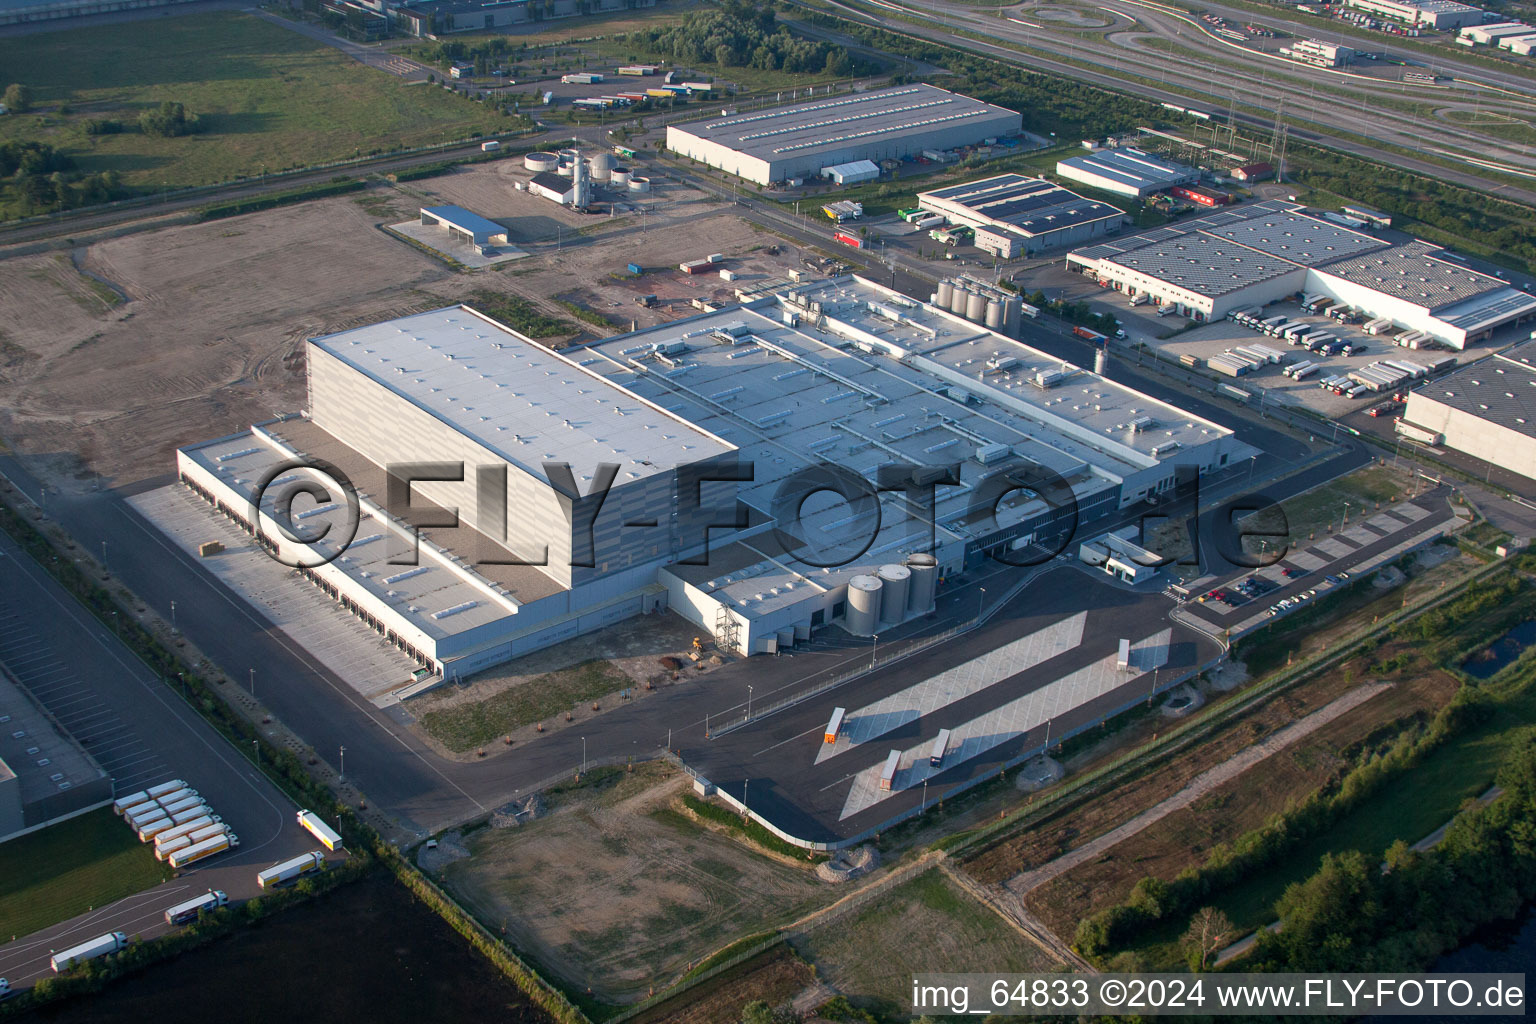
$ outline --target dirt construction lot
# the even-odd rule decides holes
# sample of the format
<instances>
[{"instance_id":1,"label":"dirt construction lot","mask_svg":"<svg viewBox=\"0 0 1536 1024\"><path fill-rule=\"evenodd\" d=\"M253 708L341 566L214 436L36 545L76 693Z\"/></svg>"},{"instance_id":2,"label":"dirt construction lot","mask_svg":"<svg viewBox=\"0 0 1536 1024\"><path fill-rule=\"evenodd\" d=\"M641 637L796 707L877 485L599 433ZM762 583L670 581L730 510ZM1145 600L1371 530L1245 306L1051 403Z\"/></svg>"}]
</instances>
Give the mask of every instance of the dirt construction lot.
<instances>
[{"instance_id":1,"label":"dirt construction lot","mask_svg":"<svg viewBox=\"0 0 1536 1024\"><path fill-rule=\"evenodd\" d=\"M517 947L573 985L591 986L595 997L608 1001L632 1001L679 978L693 964L737 938L783 924L840 894L806 867L769 859L700 826L672 805L689 781L658 766L644 766L631 776L616 769L605 777L592 773L597 786L551 795L551 814L516 829L476 831L465 841L473 857L450 864L444 876L449 888L495 930L503 925Z\"/></svg>"},{"instance_id":2,"label":"dirt construction lot","mask_svg":"<svg viewBox=\"0 0 1536 1024\"><path fill-rule=\"evenodd\" d=\"M759 233L722 206L665 183L647 203L651 213L586 219L508 186L508 160L415 182L226 219L124 235L67 251L0 256L0 306L8 313L0 329L0 439L23 454L76 453L111 486L170 472L176 445L223 435L304 404L302 339L459 300L479 288L525 295L542 311L571 321L571 334L611 331L577 324L562 298L603 311L616 326L647 325L692 313L689 297L719 298L733 287L715 276L688 278L675 270L677 262L706 255L674 229L685 224L744 275L739 285L778 277L799 258L791 250L774 259L764 253L778 238ZM531 256L500 269L464 274L378 229L435 202L462 202L486 216L529 227ZM676 300L670 309L644 310L632 300L644 292ZM631 261L671 269L630 280L623 267ZM79 468L61 461L62 485Z\"/></svg>"}]
</instances>

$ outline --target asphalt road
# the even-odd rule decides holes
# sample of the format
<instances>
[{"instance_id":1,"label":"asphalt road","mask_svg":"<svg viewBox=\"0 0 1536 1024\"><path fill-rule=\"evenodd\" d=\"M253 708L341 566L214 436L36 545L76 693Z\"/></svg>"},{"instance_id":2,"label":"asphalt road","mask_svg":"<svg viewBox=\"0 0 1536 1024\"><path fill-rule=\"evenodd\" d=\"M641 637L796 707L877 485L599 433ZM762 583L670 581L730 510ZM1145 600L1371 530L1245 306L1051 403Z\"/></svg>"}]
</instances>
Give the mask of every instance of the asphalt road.
<instances>
[{"instance_id":1,"label":"asphalt road","mask_svg":"<svg viewBox=\"0 0 1536 1024\"><path fill-rule=\"evenodd\" d=\"M185 779L240 837L240 848L189 867L178 878L155 889L85 913L42 932L0 945L0 974L18 987L47 972L50 953L111 930L149 937L164 930L163 909L212 888L224 889L235 900L257 894L256 871L317 846L295 821L293 804L181 699L4 534L0 535L0 657L35 698L57 716L118 781L121 794L173 778Z\"/></svg>"},{"instance_id":2,"label":"asphalt road","mask_svg":"<svg viewBox=\"0 0 1536 1024\"><path fill-rule=\"evenodd\" d=\"M986 624L922 653L713 739L694 729L680 737L685 764L776 827L802 839L827 842L858 836L927 802L933 802L1041 748L1047 736L1044 725L1010 739L973 759L948 767L925 787L911 787L846 818L840 818L852 776L884 761L891 748L903 748L961 724L1116 652L1119 638L1148 636L1171 626L1174 635L1168 663L1154 676L1130 682L1101 698L1057 716L1049 726L1053 743L1151 696L1153 685L1160 692L1221 654L1220 644L1208 636L1167 619L1176 604L1158 592L1135 592L1076 566L1058 565L1046 570L1004 605L990 611ZM855 710L1044 627L1079 609L1088 613L1082 645L816 764L832 709L840 706Z\"/></svg>"}]
</instances>

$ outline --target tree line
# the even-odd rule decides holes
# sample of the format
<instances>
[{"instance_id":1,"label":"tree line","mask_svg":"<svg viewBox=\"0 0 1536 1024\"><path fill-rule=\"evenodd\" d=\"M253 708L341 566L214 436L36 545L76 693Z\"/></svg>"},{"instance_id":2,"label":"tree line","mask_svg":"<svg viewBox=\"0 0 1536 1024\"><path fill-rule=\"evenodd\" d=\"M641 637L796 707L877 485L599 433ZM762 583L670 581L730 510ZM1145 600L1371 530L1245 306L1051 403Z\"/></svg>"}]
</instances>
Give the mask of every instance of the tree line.
<instances>
[{"instance_id":1,"label":"tree line","mask_svg":"<svg viewBox=\"0 0 1536 1024\"><path fill-rule=\"evenodd\" d=\"M852 72L854 63L846 48L828 42L797 37L786 27L777 25L773 8L728 2L723 7L693 16L680 25L630 33L622 38L654 53L666 55L679 64L712 63L721 67L749 67L761 70L800 73L823 73L843 78Z\"/></svg>"},{"instance_id":2,"label":"tree line","mask_svg":"<svg viewBox=\"0 0 1536 1024\"><path fill-rule=\"evenodd\" d=\"M46 143L12 140L0 144L0 207L14 211L21 217L105 202L120 196L123 192L120 177L116 171L81 174L71 158Z\"/></svg>"}]
</instances>

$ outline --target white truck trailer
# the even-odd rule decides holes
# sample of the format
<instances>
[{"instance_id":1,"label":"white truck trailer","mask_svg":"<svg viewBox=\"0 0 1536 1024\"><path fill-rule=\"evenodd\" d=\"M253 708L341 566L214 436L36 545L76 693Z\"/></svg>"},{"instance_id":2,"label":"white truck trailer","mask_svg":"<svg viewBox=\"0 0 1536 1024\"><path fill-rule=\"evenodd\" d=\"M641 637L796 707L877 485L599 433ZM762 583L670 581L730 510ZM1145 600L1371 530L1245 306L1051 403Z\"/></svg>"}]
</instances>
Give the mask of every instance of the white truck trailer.
<instances>
[{"instance_id":1,"label":"white truck trailer","mask_svg":"<svg viewBox=\"0 0 1536 1024\"><path fill-rule=\"evenodd\" d=\"M238 837L232 834L224 833L172 853L167 860L173 869L178 869L208 857L238 846Z\"/></svg>"},{"instance_id":2,"label":"white truck trailer","mask_svg":"<svg viewBox=\"0 0 1536 1024\"><path fill-rule=\"evenodd\" d=\"M150 802L153 798L148 795L147 791L139 791L139 792L122 797L115 800L113 806L114 813L119 816L123 816L129 811Z\"/></svg>"},{"instance_id":3,"label":"white truck trailer","mask_svg":"<svg viewBox=\"0 0 1536 1024\"><path fill-rule=\"evenodd\" d=\"M125 815L125 819L131 828L138 831L151 822L161 819L169 819L169 814L156 803L151 803L140 809L132 811Z\"/></svg>"},{"instance_id":4,"label":"white truck trailer","mask_svg":"<svg viewBox=\"0 0 1536 1024\"><path fill-rule=\"evenodd\" d=\"M323 854L317 850L266 869L258 873L258 886L264 889L270 888L290 880L323 868L325 862Z\"/></svg>"},{"instance_id":5,"label":"white truck trailer","mask_svg":"<svg viewBox=\"0 0 1536 1024\"><path fill-rule=\"evenodd\" d=\"M220 890L211 890L203 895L186 901L171 907L165 911L166 924L178 925L195 921L202 912L225 906L228 902L227 894Z\"/></svg>"},{"instance_id":6,"label":"white truck trailer","mask_svg":"<svg viewBox=\"0 0 1536 1024\"><path fill-rule=\"evenodd\" d=\"M205 814L185 822L180 823L154 837L157 848L178 838L189 835L215 822L213 816Z\"/></svg>"},{"instance_id":7,"label":"white truck trailer","mask_svg":"<svg viewBox=\"0 0 1536 1024\"><path fill-rule=\"evenodd\" d=\"M179 790L187 788L188 784L184 780L174 779L148 788L146 792L150 797L154 798L173 793Z\"/></svg>"},{"instance_id":8,"label":"white truck trailer","mask_svg":"<svg viewBox=\"0 0 1536 1024\"><path fill-rule=\"evenodd\" d=\"M75 963L98 958L122 950L129 943L124 932L113 932L102 935L53 955L50 962L52 970L57 973L66 970Z\"/></svg>"},{"instance_id":9,"label":"white truck trailer","mask_svg":"<svg viewBox=\"0 0 1536 1024\"><path fill-rule=\"evenodd\" d=\"M310 810L298 810L296 817L299 824L313 835L324 846L329 850L334 851L342 847L344 843L338 833L328 826L322 818Z\"/></svg>"},{"instance_id":10,"label":"white truck trailer","mask_svg":"<svg viewBox=\"0 0 1536 1024\"><path fill-rule=\"evenodd\" d=\"M155 859L165 862L172 855L182 850L189 848L194 844L188 835L182 835L163 844L157 842L155 848Z\"/></svg>"}]
</instances>

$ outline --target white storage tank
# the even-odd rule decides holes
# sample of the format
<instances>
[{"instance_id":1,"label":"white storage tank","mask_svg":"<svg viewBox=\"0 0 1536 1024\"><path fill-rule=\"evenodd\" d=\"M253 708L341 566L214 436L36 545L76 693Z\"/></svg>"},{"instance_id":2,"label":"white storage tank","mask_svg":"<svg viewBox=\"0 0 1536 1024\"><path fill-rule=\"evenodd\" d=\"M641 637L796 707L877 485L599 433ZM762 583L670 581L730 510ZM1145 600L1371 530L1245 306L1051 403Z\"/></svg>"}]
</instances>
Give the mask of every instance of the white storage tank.
<instances>
[{"instance_id":1,"label":"white storage tank","mask_svg":"<svg viewBox=\"0 0 1536 1024\"><path fill-rule=\"evenodd\" d=\"M987 301L985 312L985 327L995 331L1001 330L1003 326L1003 304L996 299Z\"/></svg>"},{"instance_id":2,"label":"white storage tank","mask_svg":"<svg viewBox=\"0 0 1536 1024\"><path fill-rule=\"evenodd\" d=\"M932 554L918 553L908 557L906 564L911 574L908 592L907 611L912 614L922 613L932 609L935 603L938 574L937 560Z\"/></svg>"},{"instance_id":3,"label":"white storage tank","mask_svg":"<svg viewBox=\"0 0 1536 1024\"><path fill-rule=\"evenodd\" d=\"M547 172L555 170L559 163L559 158L556 153L544 152L534 152L524 155L524 163L525 169L536 172Z\"/></svg>"},{"instance_id":4,"label":"white storage tank","mask_svg":"<svg viewBox=\"0 0 1536 1024\"><path fill-rule=\"evenodd\" d=\"M985 316L987 301L986 297L978 292L972 292L967 295L965 314L966 318L974 322L981 322Z\"/></svg>"},{"instance_id":5,"label":"white storage tank","mask_svg":"<svg viewBox=\"0 0 1536 1024\"><path fill-rule=\"evenodd\" d=\"M954 286L949 280L941 280L938 284L936 300L936 304L945 309L949 309L953 300Z\"/></svg>"},{"instance_id":6,"label":"white storage tank","mask_svg":"<svg viewBox=\"0 0 1536 1024\"><path fill-rule=\"evenodd\" d=\"M573 177L574 169L574 165L570 163L561 163L557 169L558 175L569 178Z\"/></svg>"},{"instance_id":7,"label":"white storage tank","mask_svg":"<svg viewBox=\"0 0 1536 1024\"><path fill-rule=\"evenodd\" d=\"M969 294L967 290L959 286L955 286L952 293L949 305L949 310L953 313L963 316L966 310L967 300Z\"/></svg>"},{"instance_id":8,"label":"white storage tank","mask_svg":"<svg viewBox=\"0 0 1536 1024\"><path fill-rule=\"evenodd\" d=\"M856 575L849 581L846 600L845 628L853 635L868 636L874 633L879 623L881 602L882 580L876 576Z\"/></svg>"},{"instance_id":9,"label":"white storage tank","mask_svg":"<svg viewBox=\"0 0 1536 1024\"><path fill-rule=\"evenodd\" d=\"M612 169L609 180L612 186L618 187L627 188L630 182L631 174L629 167L617 166Z\"/></svg>"},{"instance_id":10,"label":"white storage tank","mask_svg":"<svg viewBox=\"0 0 1536 1024\"><path fill-rule=\"evenodd\" d=\"M615 156L607 152L601 152L591 157L589 163L592 180L596 182L607 182L610 178L613 169L617 163Z\"/></svg>"},{"instance_id":11,"label":"white storage tank","mask_svg":"<svg viewBox=\"0 0 1536 1024\"><path fill-rule=\"evenodd\" d=\"M651 189L651 184L649 178L641 176L631 176L629 180L628 187L629 191L633 193L648 193Z\"/></svg>"},{"instance_id":12,"label":"white storage tank","mask_svg":"<svg viewBox=\"0 0 1536 1024\"><path fill-rule=\"evenodd\" d=\"M881 621L887 623L897 623L902 621L906 616L911 573L907 566L893 563L881 566L877 574L883 585L883 591L881 605Z\"/></svg>"}]
</instances>

